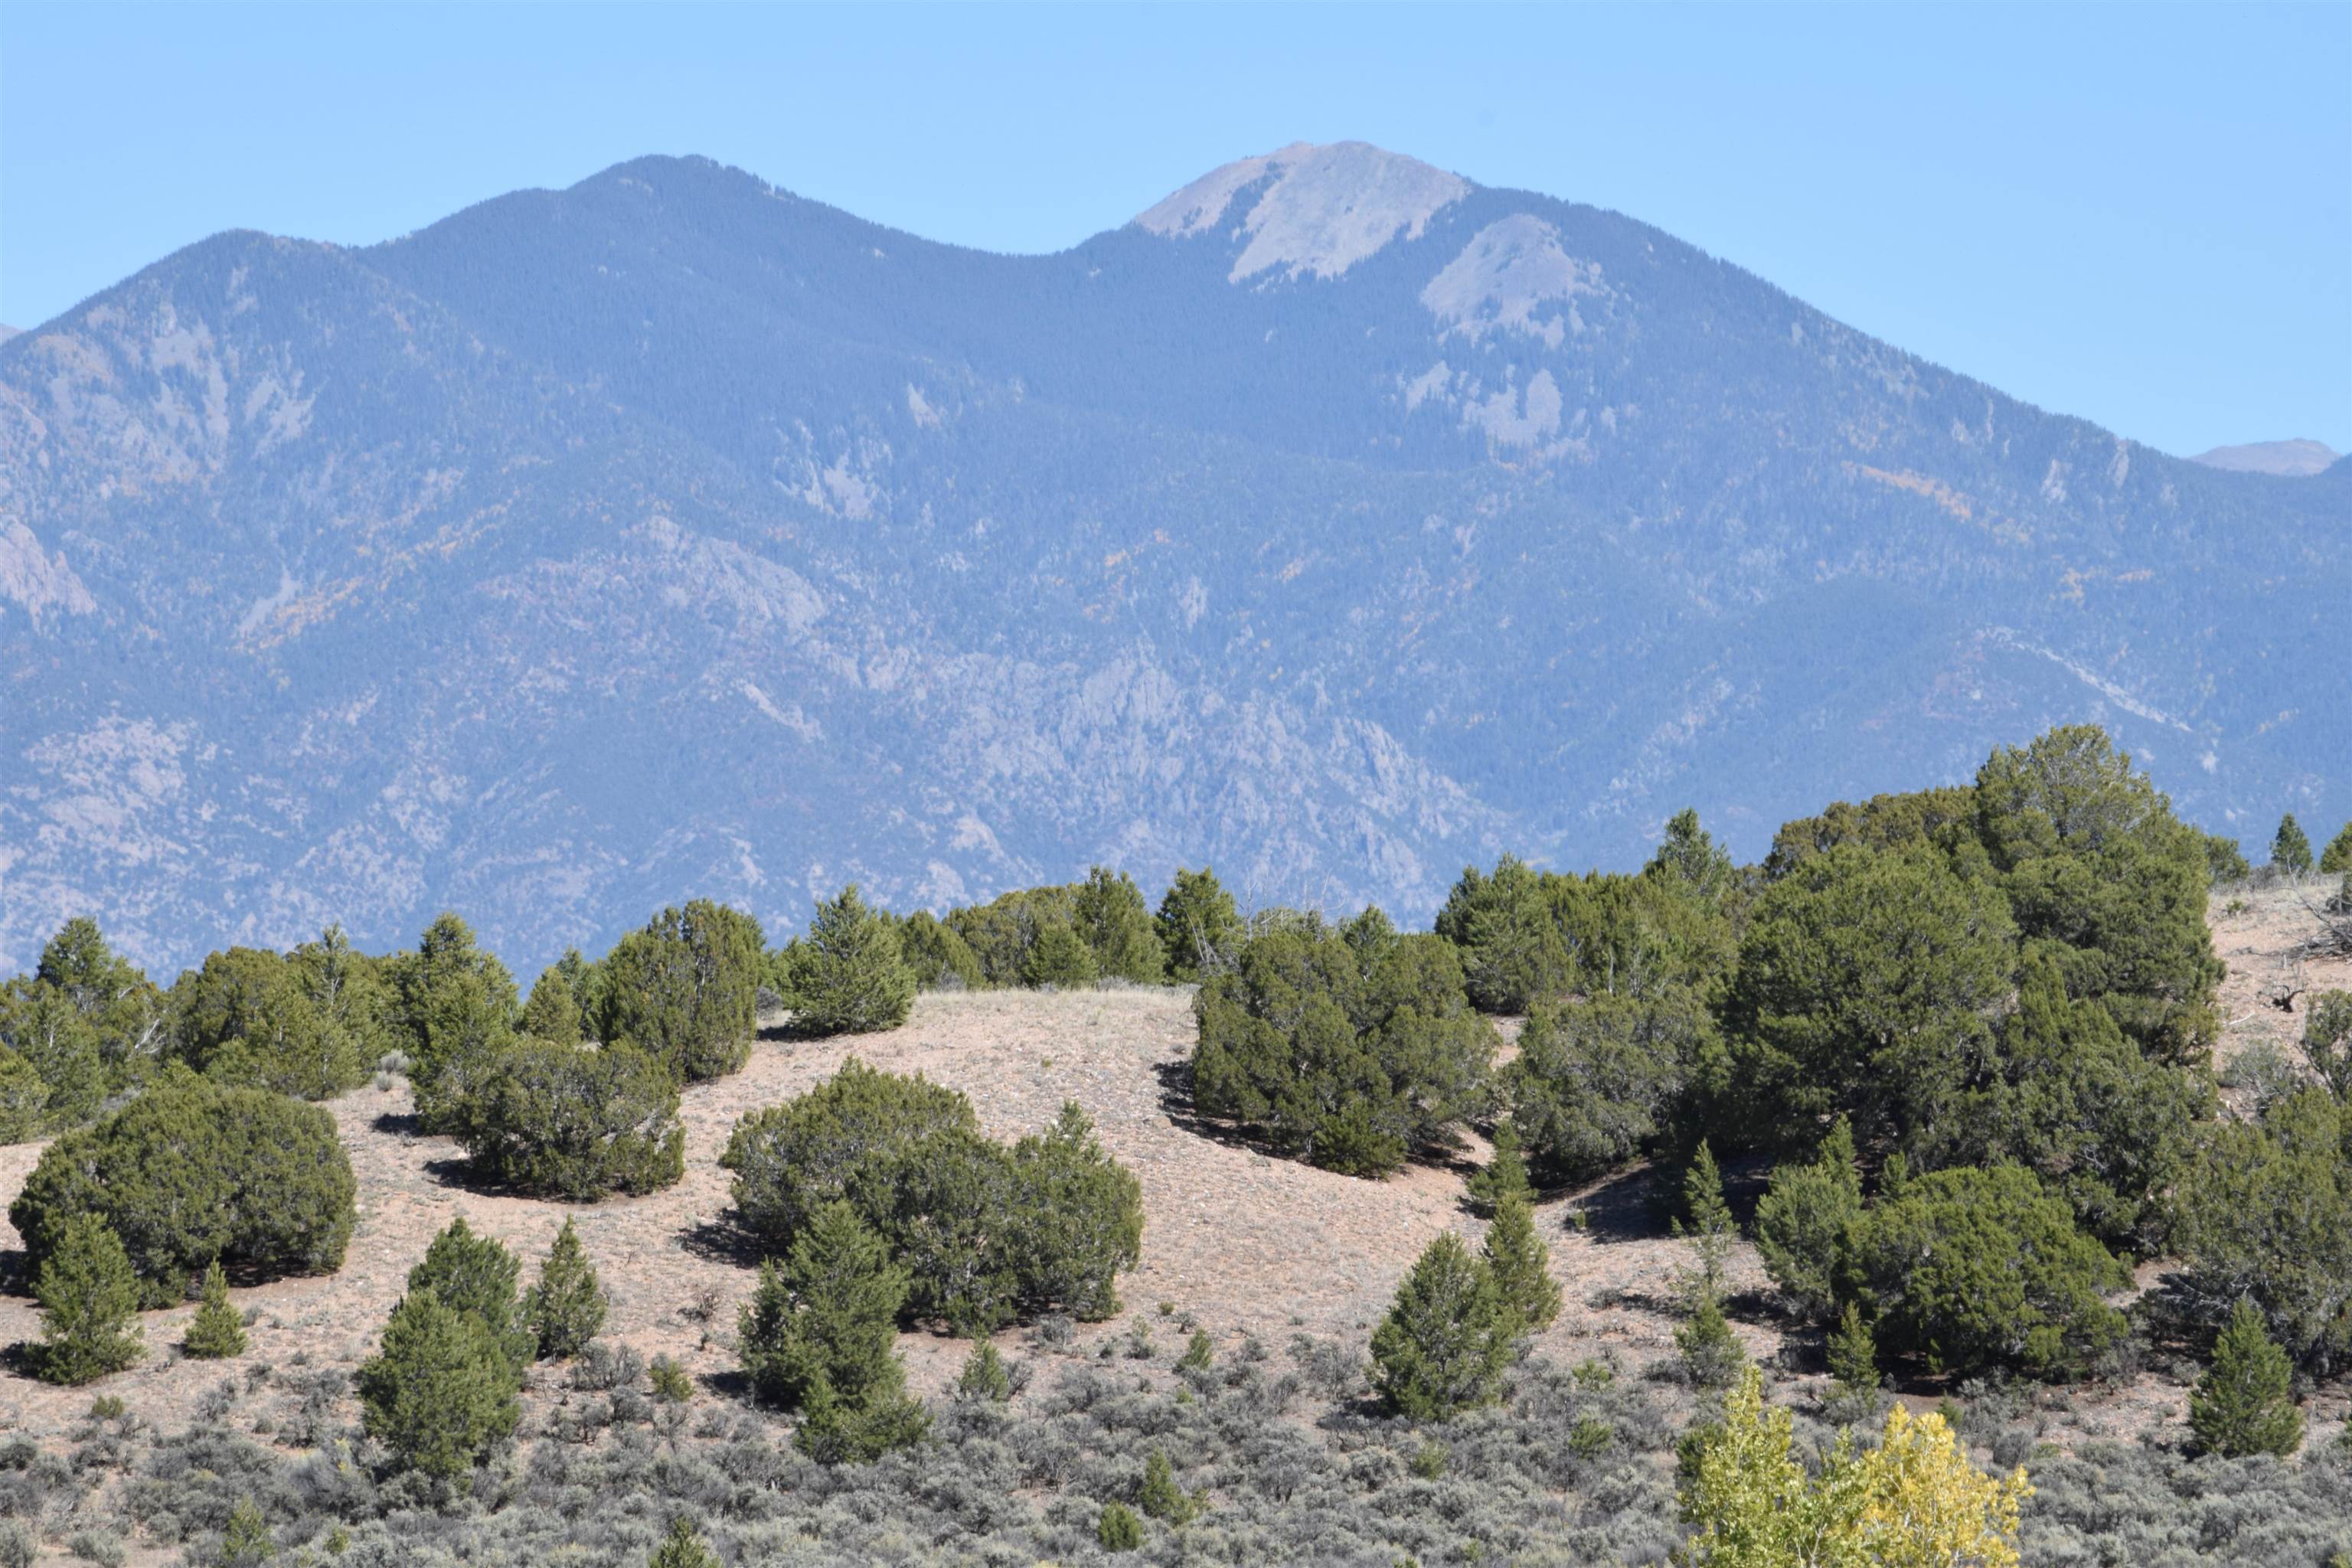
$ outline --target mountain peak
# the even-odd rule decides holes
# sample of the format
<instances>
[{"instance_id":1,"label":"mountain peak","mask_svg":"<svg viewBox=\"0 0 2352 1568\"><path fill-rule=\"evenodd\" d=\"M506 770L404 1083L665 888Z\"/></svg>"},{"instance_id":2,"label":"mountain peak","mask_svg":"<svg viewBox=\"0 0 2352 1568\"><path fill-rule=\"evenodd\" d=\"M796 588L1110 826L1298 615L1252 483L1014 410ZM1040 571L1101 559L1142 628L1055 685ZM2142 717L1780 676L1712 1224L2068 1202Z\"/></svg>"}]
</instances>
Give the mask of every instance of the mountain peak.
<instances>
[{"instance_id":1,"label":"mountain peak","mask_svg":"<svg viewBox=\"0 0 2352 1568\"><path fill-rule=\"evenodd\" d=\"M1468 180L1423 163L1358 141L1325 144L1297 143L1213 169L1138 216L1134 222L1148 232L1175 239L1225 230L1237 197L1255 191L1255 200L1233 230L1249 237L1228 275L1236 283L1272 268L1290 276L1337 277L1398 237L1418 238L1431 217L1472 191Z\"/></svg>"},{"instance_id":2,"label":"mountain peak","mask_svg":"<svg viewBox=\"0 0 2352 1568\"><path fill-rule=\"evenodd\" d=\"M2233 471L2257 473L2279 477L2302 477L2322 472L2337 460L2339 455L2321 442L2305 438L2217 447L2196 456L2190 460L2209 467Z\"/></svg>"}]
</instances>

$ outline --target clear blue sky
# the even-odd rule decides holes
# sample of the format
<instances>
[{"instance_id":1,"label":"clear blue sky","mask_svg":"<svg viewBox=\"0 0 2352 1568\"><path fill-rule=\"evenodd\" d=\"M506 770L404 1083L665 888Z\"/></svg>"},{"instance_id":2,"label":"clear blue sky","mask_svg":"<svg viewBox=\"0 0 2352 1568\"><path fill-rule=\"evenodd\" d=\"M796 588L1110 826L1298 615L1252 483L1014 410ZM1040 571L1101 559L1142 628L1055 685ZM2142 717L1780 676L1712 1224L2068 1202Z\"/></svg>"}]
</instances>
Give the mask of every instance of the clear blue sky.
<instances>
[{"instance_id":1,"label":"clear blue sky","mask_svg":"<svg viewBox=\"0 0 2352 1568\"><path fill-rule=\"evenodd\" d=\"M644 152L704 153L803 194L929 237L1003 250L1054 250L1111 226L1215 163L1295 140L1367 139L1474 177L1621 208L1747 267L1845 321L2049 408L2082 415L2167 450L2305 435L2352 450L2352 5L1619 7L803 7L126 5L12 0L0 8L0 321L33 325L178 247L232 226L354 243L383 239L512 187L562 184Z\"/></svg>"}]
</instances>

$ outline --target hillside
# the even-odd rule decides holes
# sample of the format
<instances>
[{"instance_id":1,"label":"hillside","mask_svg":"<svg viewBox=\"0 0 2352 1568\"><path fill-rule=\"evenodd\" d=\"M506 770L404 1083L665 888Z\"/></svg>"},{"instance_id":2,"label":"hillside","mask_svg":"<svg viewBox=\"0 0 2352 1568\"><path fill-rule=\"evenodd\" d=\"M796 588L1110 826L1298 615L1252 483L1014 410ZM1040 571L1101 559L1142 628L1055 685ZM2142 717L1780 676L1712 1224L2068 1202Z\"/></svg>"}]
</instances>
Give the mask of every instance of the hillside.
<instances>
[{"instance_id":1,"label":"hillside","mask_svg":"<svg viewBox=\"0 0 2352 1568\"><path fill-rule=\"evenodd\" d=\"M855 877L896 908L969 900L1112 861L1151 879L1205 860L1247 898L1428 914L1460 866L1510 847L1566 868L1630 864L1685 803L1744 855L1809 803L1965 773L1991 748L2073 718L2104 721L2206 826L2265 834L2284 805L2328 821L2351 813L2352 700L2340 670L2352 464L2303 479L2228 472L2168 457L1902 353L1629 216L1471 182L1361 144L1291 148L1216 170L1129 223L1055 257L985 256L884 229L701 160L643 159L556 192L517 192L368 249L232 232L189 247L0 348L0 968L20 967L66 914L90 911L151 969L233 941L285 945L338 917L370 948L408 941L437 908L463 907L525 972L689 891L724 898L787 930L812 894Z\"/></svg>"},{"instance_id":2,"label":"hillside","mask_svg":"<svg viewBox=\"0 0 2352 1568\"><path fill-rule=\"evenodd\" d=\"M1060 1418L1116 1386L1162 1397L1177 1385L1171 1363L1192 1325L1209 1331L1223 1365L1305 1338L1281 1433L1347 1432L1346 1451L1387 1453L1411 1428L1363 1427L1348 1394L1365 1338L1423 1246L1442 1229L1479 1233L1463 1206L1465 1165L1417 1164L1387 1182L1350 1179L1201 1132L1166 1095L1164 1071L1193 1045L1187 989L1129 987L1071 993L925 994L903 1029L845 1041L793 1042L772 1026L743 1073L686 1091L687 1179L655 1195L572 1206L471 1188L454 1143L416 1135L397 1079L330 1103L359 1176L360 1230L340 1273L238 1289L253 1342L234 1376L177 1351L188 1308L147 1315L148 1361L102 1385L129 1409L118 1439L89 1417L90 1394L11 1376L0 1384L0 1429L88 1454L75 1519L120 1523L125 1508L151 1521L131 1562L177 1562L169 1532L219 1528L188 1505L155 1523L159 1445L218 1421L223 1409L298 1475L305 1432L334 1431L355 1412L346 1386L431 1236L457 1215L536 1262L566 1216L573 1220L614 1300L608 1338L646 1356L677 1355L698 1378L697 1400L663 1441L698 1460L728 1464L749 1436L772 1437L776 1420L737 1405L733 1321L756 1276L725 1222L728 1178L714 1162L738 1116L806 1089L852 1055L894 1072L921 1072L970 1096L992 1137L1035 1131L1069 1098L1092 1111L1108 1149L1141 1175L1148 1219L1141 1267L1120 1281L1125 1313L1069 1335L1006 1330L997 1342L1036 1374L1013 1408L1024 1419ZM1534 1344L1530 1369L1599 1361L1617 1368L1631 1405L1611 1406L1629 1436L1646 1419L1680 1428L1703 1396L1673 1382L1675 1279L1689 1254L1659 1220L1646 1166L1544 1196L1538 1215L1567 1310ZM2028 1547L2119 1528L2113 1498L2125 1459L2099 1444L2179 1440L2195 1361L2158 1353L2118 1382L2072 1388L1963 1389L1981 1407L1968 1431L1996 1454L2032 1448L2047 1502L2028 1510ZM2228 964L2223 1062L2256 1041L2290 1039L2302 1019L2263 1002L2311 923L2296 889L2216 897L2211 929ZM1528 1527L1632 1552L1676 1539L1667 1510L1673 1455L1628 1453L1557 1484L1593 1500L1584 1515L1538 1496ZM1732 1266L1736 1331L1751 1354L1776 1362L1800 1395L1821 1387L1820 1372L1794 1350L1805 1334L1771 1308L1754 1249L1743 1241ZM868 1501L853 1519L785 1489L784 1508L809 1510L789 1534L809 1562L853 1561L889 1488L945 1489L934 1472L893 1472L856 1483ZM605 1401L543 1367L526 1394L526 1430L554 1452L619 1458L631 1451L625 1418L608 1436L562 1436ZM1379 1527L1444 1542L1465 1502L1371 1471L1347 1487L1393 1487ZM942 1400L968 1347L946 1337L913 1332L899 1339L918 1392ZM509 1500L509 1526L591 1563L613 1544ZM1050 1487L955 1528L1050 1534L1059 1504ZM2326 1446L2347 1417L2341 1384L2314 1394L2306 1468L2324 1477ZM1223 1468L1208 1475L1236 1529L1276 1506ZM0 1147L0 1200L13 1199L44 1145ZM32 1303L0 1296L0 1346L37 1336ZM316 1483L242 1483L294 1512L316 1507ZM2352 963L2307 963L2304 986L2352 986ZM1083 1517L1101 1477L1079 1472L1066 1518ZM650 1495L686 1484L676 1469L629 1482ZM2205 1524L2207 1551L2261 1521ZM1952 1389L1939 1382L1904 1390L1924 1410ZM526 1467L532 1489L562 1478L543 1455ZM435 1524L448 1550L483 1521ZM1467 1422L1449 1430L1465 1456L1486 1429ZM1135 1439L1112 1422L1098 1465ZM2143 1268L2143 1288L2161 1279L2161 1262Z\"/></svg>"}]
</instances>

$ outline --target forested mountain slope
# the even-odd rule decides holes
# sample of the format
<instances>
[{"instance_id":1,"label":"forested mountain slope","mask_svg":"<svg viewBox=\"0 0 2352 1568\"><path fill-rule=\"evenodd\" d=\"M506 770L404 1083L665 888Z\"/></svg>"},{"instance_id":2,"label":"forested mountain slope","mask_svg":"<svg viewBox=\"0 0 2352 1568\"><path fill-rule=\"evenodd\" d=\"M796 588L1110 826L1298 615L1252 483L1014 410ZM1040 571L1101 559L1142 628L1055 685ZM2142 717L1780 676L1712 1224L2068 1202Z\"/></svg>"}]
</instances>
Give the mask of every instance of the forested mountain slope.
<instances>
[{"instance_id":1,"label":"forested mountain slope","mask_svg":"<svg viewBox=\"0 0 2352 1568\"><path fill-rule=\"evenodd\" d=\"M1511 847L1570 866L1631 863L1670 811L1690 803L1745 857L1811 804L1972 771L1990 747L2076 718L2105 722L2206 826L2265 834L2282 806L2329 822L2352 813L2352 684L2344 678L2352 462L2305 479L2218 471L2035 409L1841 326L1751 276L1623 216L1465 180L1357 143L1244 159L1063 255L992 257L883 229L701 160L642 159L561 191L507 195L391 244L360 250L236 232L191 247L0 349L0 969L22 966L68 912L90 911L151 967L238 940L284 945L340 917L365 946L404 942L446 904L527 968L690 891L734 900L778 926L850 877L895 907L974 899L1108 861L1150 879L1207 859L1244 896L1428 913L1462 865Z\"/></svg>"}]
</instances>

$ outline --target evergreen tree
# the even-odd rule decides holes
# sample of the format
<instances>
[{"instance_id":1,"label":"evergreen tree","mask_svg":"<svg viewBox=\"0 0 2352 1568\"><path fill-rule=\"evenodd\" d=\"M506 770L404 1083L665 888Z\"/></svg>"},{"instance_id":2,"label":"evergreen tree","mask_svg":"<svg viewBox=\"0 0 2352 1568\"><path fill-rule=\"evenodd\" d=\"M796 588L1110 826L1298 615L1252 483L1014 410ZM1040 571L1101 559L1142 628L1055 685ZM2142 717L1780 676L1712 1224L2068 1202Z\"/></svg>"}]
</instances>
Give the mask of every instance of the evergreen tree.
<instances>
[{"instance_id":1,"label":"evergreen tree","mask_svg":"<svg viewBox=\"0 0 2352 1568\"><path fill-rule=\"evenodd\" d=\"M2352 1111L2352 991L2330 989L2310 997L2301 1046L2315 1072L2347 1111Z\"/></svg>"},{"instance_id":2,"label":"evergreen tree","mask_svg":"<svg viewBox=\"0 0 2352 1568\"><path fill-rule=\"evenodd\" d=\"M461 1215L434 1238L423 1260L412 1268L407 1279L408 1291L432 1290L442 1307L474 1317L500 1349L508 1364L509 1387L519 1388L525 1371L536 1356L536 1337L523 1320L516 1294L520 1260L494 1237L476 1235Z\"/></svg>"},{"instance_id":3,"label":"evergreen tree","mask_svg":"<svg viewBox=\"0 0 2352 1568\"><path fill-rule=\"evenodd\" d=\"M835 1202L818 1208L782 1264L764 1264L755 1297L742 1310L739 1329L740 1354L755 1394L766 1402L802 1410L803 1425L795 1443L821 1459L861 1461L920 1440L929 1418L904 1392L904 1369L896 1350L898 1314L908 1298L908 1275L890 1260L886 1245L846 1203Z\"/></svg>"},{"instance_id":4,"label":"evergreen tree","mask_svg":"<svg viewBox=\"0 0 2352 1568\"><path fill-rule=\"evenodd\" d=\"M380 1352L360 1368L355 1379L367 1433L383 1443L403 1467L446 1479L464 1474L497 1442L512 1434L520 1415L515 1377L508 1350L476 1314L444 1305L430 1286L412 1289L394 1308L383 1331Z\"/></svg>"},{"instance_id":5,"label":"evergreen tree","mask_svg":"<svg viewBox=\"0 0 2352 1568\"><path fill-rule=\"evenodd\" d=\"M2295 875L2306 874L2314 868L2313 853L2307 837L2291 812L2284 816L2273 841L2270 858L2270 865Z\"/></svg>"},{"instance_id":6,"label":"evergreen tree","mask_svg":"<svg viewBox=\"0 0 2352 1568\"><path fill-rule=\"evenodd\" d=\"M1091 952L1099 974L1145 984L1160 984L1166 978L1166 952L1139 889L1128 875L1097 866L1091 868L1087 879L1075 888L1072 897L1072 926Z\"/></svg>"},{"instance_id":7,"label":"evergreen tree","mask_svg":"<svg viewBox=\"0 0 2352 1568\"><path fill-rule=\"evenodd\" d=\"M1122 1553L1138 1550L1145 1543L1141 1521L1126 1504L1114 1500L1104 1505L1098 1517L1097 1540L1107 1552Z\"/></svg>"},{"instance_id":8,"label":"evergreen tree","mask_svg":"<svg viewBox=\"0 0 2352 1568\"><path fill-rule=\"evenodd\" d=\"M1213 1342L1204 1329L1195 1329L1188 1341L1186 1348L1175 1365L1180 1372L1202 1373L1210 1369L1214 1361L1214 1349Z\"/></svg>"},{"instance_id":9,"label":"evergreen tree","mask_svg":"<svg viewBox=\"0 0 2352 1568\"><path fill-rule=\"evenodd\" d=\"M1537 1235L1531 1199L1522 1191L1503 1197L1489 1226L1482 1254L1500 1297L1515 1321L1514 1338L1549 1327L1556 1320L1561 1306L1561 1292L1549 1272L1549 1249Z\"/></svg>"},{"instance_id":10,"label":"evergreen tree","mask_svg":"<svg viewBox=\"0 0 2352 1568\"><path fill-rule=\"evenodd\" d=\"M245 1568L274 1559L278 1553L277 1542L260 1509L250 1496L245 1496L234 1505L226 1520L217 1562L225 1568Z\"/></svg>"},{"instance_id":11,"label":"evergreen tree","mask_svg":"<svg viewBox=\"0 0 2352 1568\"><path fill-rule=\"evenodd\" d=\"M1699 1300L1690 1318L1674 1331L1674 1338L1685 1369L1696 1386L1710 1389L1727 1387L1747 1363L1746 1352L1728 1324L1715 1296L1707 1294Z\"/></svg>"},{"instance_id":12,"label":"evergreen tree","mask_svg":"<svg viewBox=\"0 0 2352 1568\"><path fill-rule=\"evenodd\" d=\"M1839 1323L1827 1341L1827 1356L1831 1375L1843 1389L1874 1393L1881 1386L1875 1342L1868 1321L1855 1303L1848 1302Z\"/></svg>"},{"instance_id":13,"label":"evergreen tree","mask_svg":"<svg viewBox=\"0 0 2352 1568\"><path fill-rule=\"evenodd\" d=\"M1244 927L1234 900L1209 869L1193 872L1179 868L1154 917L1171 977L1181 982L1196 982L1230 966L1243 940Z\"/></svg>"},{"instance_id":14,"label":"evergreen tree","mask_svg":"<svg viewBox=\"0 0 2352 1568\"><path fill-rule=\"evenodd\" d=\"M688 1517L682 1514L673 1517L666 1538L648 1561L648 1568L721 1568L719 1559L710 1551Z\"/></svg>"},{"instance_id":15,"label":"evergreen tree","mask_svg":"<svg viewBox=\"0 0 2352 1568\"><path fill-rule=\"evenodd\" d=\"M1062 989L1081 989L1093 985L1100 975L1096 957L1084 941L1069 925L1057 921L1041 926L1023 964L1022 984L1034 988L1051 986Z\"/></svg>"},{"instance_id":16,"label":"evergreen tree","mask_svg":"<svg viewBox=\"0 0 2352 1568\"><path fill-rule=\"evenodd\" d=\"M2189 1424L2202 1450L2230 1458L2265 1453L2285 1458L2303 1443L2305 1418L2293 1399L2291 1366L2285 1352L2267 1335L2263 1314L2250 1298L2241 1297L2217 1344L2213 1362L2200 1379L2190 1400Z\"/></svg>"},{"instance_id":17,"label":"evergreen tree","mask_svg":"<svg viewBox=\"0 0 2352 1568\"><path fill-rule=\"evenodd\" d=\"M982 1339L976 1342L960 1373L955 1387L956 1395L961 1399L1003 1405L1012 1397L1011 1379L1001 1355L990 1341Z\"/></svg>"},{"instance_id":18,"label":"evergreen tree","mask_svg":"<svg viewBox=\"0 0 2352 1568\"><path fill-rule=\"evenodd\" d=\"M1513 1122L1506 1121L1496 1128L1491 1159L1467 1179L1466 1192L1470 1208L1482 1216L1493 1216L1501 1202L1510 1196L1531 1198L1532 1187Z\"/></svg>"},{"instance_id":19,"label":"evergreen tree","mask_svg":"<svg viewBox=\"0 0 2352 1568\"><path fill-rule=\"evenodd\" d=\"M2317 868L2325 874L2352 873L2352 821L2347 821L2321 853Z\"/></svg>"},{"instance_id":20,"label":"evergreen tree","mask_svg":"<svg viewBox=\"0 0 2352 1568\"><path fill-rule=\"evenodd\" d=\"M818 903L797 972L794 1023L807 1032L825 1036L893 1029L903 1024L911 1007L917 979L905 965L898 934L886 916L866 905L852 883L835 899Z\"/></svg>"},{"instance_id":21,"label":"evergreen tree","mask_svg":"<svg viewBox=\"0 0 2352 1568\"><path fill-rule=\"evenodd\" d=\"M198 1307L186 1333L183 1347L191 1357L214 1359L238 1356L247 1347L247 1336L242 1318L229 1302L226 1276L217 1258L207 1267L203 1281Z\"/></svg>"},{"instance_id":22,"label":"evergreen tree","mask_svg":"<svg viewBox=\"0 0 2352 1568\"><path fill-rule=\"evenodd\" d=\"M609 1300L581 1245L572 1221L567 1217L541 1267L539 1279L523 1300L523 1316L535 1340L537 1357L543 1360L565 1359L579 1354L593 1339L605 1319Z\"/></svg>"},{"instance_id":23,"label":"evergreen tree","mask_svg":"<svg viewBox=\"0 0 2352 1568\"><path fill-rule=\"evenodd\" d=\"M1838 1273L1864 1208L1861 1178L1850 1123L1841 1116L1823 1141L1819 1156L1811 1165L1782 1164L1773 1170L1769 1190L1756 1210L1756 1242L1769 1274L1790 1301L1809 1318L1823 1321L1835 1308L1834 1292Z\"/></svg>"},{"instance_id":24,"label":"evergreen tree","mask_svg":"<svg viewBox=\"0 0 2352 1568\"><path fill-rule=\"evenodd\" d=\"M36 1368L43 1381L70 1385L83 1384L130 1367L144 1354L138 1318L140 1286L121 1240L100 1215L84 1213L68 1215L36 1277L33 1293L42 1310L43 1341L36 1349Z\"/></svg>"},{"instance_id":25,"label":"evergreen tree","mask_svg":"<svg viewBox=\"0 0 2352 1568\"><path fill-rule=\"evenodd\" d=\"M756 921L738 910L705 899L662 910L640 931L628 933L598 965L602 993L598 1036L604 1043L631 1045L662 1064L681 1083L705 1082L738 1071L748 1058L756 1029L757 993L762 972L764 938Z\"/></svg>"},{"instance_id":26,"label":"evergreen tree","mask_svg":"<svg viewBox=\"0 0 2352 1568\"><path fill-rule=\"evenodd\" d=\"M1720 1172L1707 1142L1702 1140L1685 1174L1682 1193L1683 1215L1675 1221L1675 1234L1690 1241L1699 1266L1696 1275L1685 1282L1688 1289L1711 1300L1720 1297L1737 1228L1728 1205Z\"/></svg>"},{"instance_id":27,"label":"evergreen tree","mask_svg":"<svg viewBox=\"0 0 2352 1568\"><path fill-rule=\"evenodd\" d=\"M1171 1464L1163 1451L1154 1449L1148 1457L1143 1479L1137 1500L1143 1515L1178 1527L1193 1519L1199 1508L1197 1500L1188 1495L1176 1484Z\"/></svg>"},{"instance_id":28,"label":"evergreen tree","mask_svg":"<svg viewBox=\"0 0 2352 1568\"><path fill-rule=\"evenodd\" d=\"M1462 1410L1491 1402L1498 1393L1501 1376L1513 1352L1517 1316L1503 1300L1489 1268L1450 1231L1433 1239L1401 1285L1392 1307L1372 1336L1373 1383L1391 1410L1415 1420L1445 1420Z\"/></svg>"},{"instance_id":29,"label":"evergreen tree","mask_svg":"<svg viewBox=\"0 0 2352 1568\"><path fill-rule=\"evenodd\" d=\"M572 978L553 965L541 972L524 1005L518 1029L523 1035L562 1045L577 1045L583 1040L583 1018Z\"/></svg>"},{"instance_id":30,"label":"evergreen tree","mask_svg":"<svg viewBox=\"0 0 2352 1568\"><path fill-rule=\"evenodd\" d=\"M451 1131L475 1082L510 1035L519 998L511 973L493 955L479 949L467 922L446 910L430 922L414 951L394 955L385 965L394 995L390 1011L410 1060L409 1076L419 1120L428 1131Z\"/></svg>"},{"instance_id":31,"label":"evergreen tree","mask_svg":"<svg viewBox=\"0 0 2352 1568\"><path fill-rule=\"evenodd\" d=\"M0 1043L0 1144L18 1143L38 1136L48 1110L49 1088L31 1061L8 1046ZM0 999L0 1007L5 1007L5 999Z\"/></svg>"}]
</instances>

